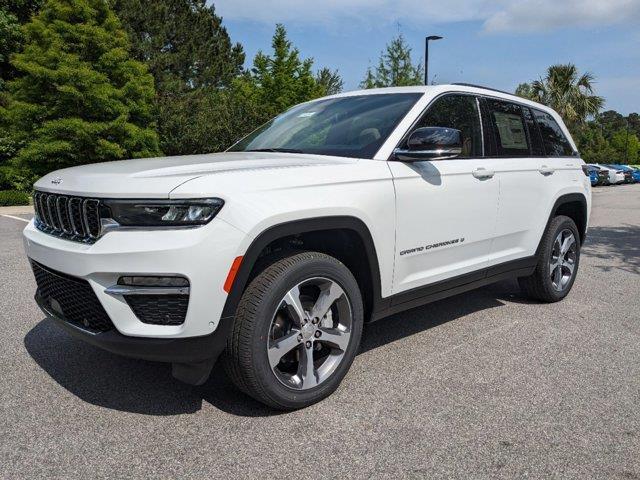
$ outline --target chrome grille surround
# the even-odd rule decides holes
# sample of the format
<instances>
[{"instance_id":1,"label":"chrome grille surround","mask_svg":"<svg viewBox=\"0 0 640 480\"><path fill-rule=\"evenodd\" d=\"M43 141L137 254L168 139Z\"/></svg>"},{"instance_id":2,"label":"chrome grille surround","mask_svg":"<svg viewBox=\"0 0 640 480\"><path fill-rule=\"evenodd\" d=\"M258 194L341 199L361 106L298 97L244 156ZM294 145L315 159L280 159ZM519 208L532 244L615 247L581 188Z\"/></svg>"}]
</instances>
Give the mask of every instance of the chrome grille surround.
<instances>
[{"instance_id":1,"label":"chrome grille surround","mask_svg":"<svg viewBox=\"0 0 640 480\"><path fill-rule=\"evenodd\" d=\"M99 199L81 197L36 191L33 196L35 215L35 226L45 233L81 243L94 243L100 236L102 232L100 211L102 204Z\"/></svg>"}]
</instances>

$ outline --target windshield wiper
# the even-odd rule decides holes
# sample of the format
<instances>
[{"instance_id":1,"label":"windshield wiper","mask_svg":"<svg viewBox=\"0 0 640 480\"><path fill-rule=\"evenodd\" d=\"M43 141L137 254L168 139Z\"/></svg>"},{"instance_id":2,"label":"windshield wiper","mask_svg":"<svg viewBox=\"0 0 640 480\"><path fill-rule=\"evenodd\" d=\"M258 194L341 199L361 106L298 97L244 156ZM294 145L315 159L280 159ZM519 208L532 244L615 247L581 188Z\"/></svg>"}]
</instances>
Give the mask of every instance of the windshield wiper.
<instances>
[{"instance_id":1,"label":"windshield wiper","mask_svg":"<svg viewBox=\"0 0 640 480\"><path fill-rule=\"evenodd\" d=\"M254 149L244 150L247 152L269 152L290 153L303 153L303 151L298 149L282 148L262 148L258 149Z\"/></svg>"}]
</instances>

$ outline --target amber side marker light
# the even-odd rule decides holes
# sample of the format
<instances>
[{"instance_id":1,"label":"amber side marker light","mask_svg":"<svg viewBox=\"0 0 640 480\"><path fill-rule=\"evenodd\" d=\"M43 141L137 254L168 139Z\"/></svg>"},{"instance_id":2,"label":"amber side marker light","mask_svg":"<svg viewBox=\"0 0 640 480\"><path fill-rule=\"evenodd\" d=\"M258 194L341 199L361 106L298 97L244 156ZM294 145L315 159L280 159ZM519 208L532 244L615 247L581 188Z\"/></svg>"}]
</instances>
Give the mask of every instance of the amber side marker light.
<instances>
[{"instance_id":1,"label":"amber side marker light","mask_svg":"<svg viewBox=\"0 0 640 480\"><path fill-rule=\"evenodd\" d=\"M243 257L244 256L239 256L234 259L228 274L225 282L223 288L226 293L230 293L232 287L236 276L240 267Z\"/></svg>"}]
</instances>

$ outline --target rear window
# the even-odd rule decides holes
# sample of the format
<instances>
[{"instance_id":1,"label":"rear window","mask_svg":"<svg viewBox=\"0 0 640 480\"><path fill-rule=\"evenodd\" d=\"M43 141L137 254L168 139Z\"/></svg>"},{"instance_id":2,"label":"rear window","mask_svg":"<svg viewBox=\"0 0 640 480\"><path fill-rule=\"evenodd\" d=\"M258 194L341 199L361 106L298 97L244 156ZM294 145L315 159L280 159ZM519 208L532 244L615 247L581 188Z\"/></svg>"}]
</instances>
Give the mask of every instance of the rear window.
<instances>
[{"instance_id":1,"label":"rear window","mask_svg":"<svg viewBox=\"0 0 640 480\"><path fill-rule=\"evenodd\" d=\"M572 156L574 152L571 145L558 124L550 114L534 109L533 112L541 134L546 155L554 157L565 156Z\"/></svg>"},{"instance_id":2,"label":"rear window","mask_svg":"<svg viewBox=\"0 0 640 480\"><path fill-rule=\"evenodd\" d=\"M508 157L519 156L529 156L529 147L526 128L522 113L522 109L519 105L496 100L488 100L488 105L496 142L498 156L504 156Z\"/></svg>"}]
</instances>

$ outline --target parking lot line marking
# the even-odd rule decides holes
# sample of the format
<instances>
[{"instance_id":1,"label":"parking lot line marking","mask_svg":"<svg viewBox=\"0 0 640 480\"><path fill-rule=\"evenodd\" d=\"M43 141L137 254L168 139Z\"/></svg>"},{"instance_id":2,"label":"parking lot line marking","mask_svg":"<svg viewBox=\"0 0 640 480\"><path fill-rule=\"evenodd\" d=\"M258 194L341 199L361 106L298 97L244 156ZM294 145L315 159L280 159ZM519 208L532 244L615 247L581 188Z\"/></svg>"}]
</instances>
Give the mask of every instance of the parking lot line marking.
<instances>
[{"instance_id":1,"label":"parking lot line marking","mask_svg":"<svg viewBox=\"0 0 640 480\"><path fill-rule=\"evenodd\" d=\"M30 220L22 218L15 216L3 214L4 215L0 215L0 216L17 220L22 221L28 223Z\"/></svg>"}]
</instances>

